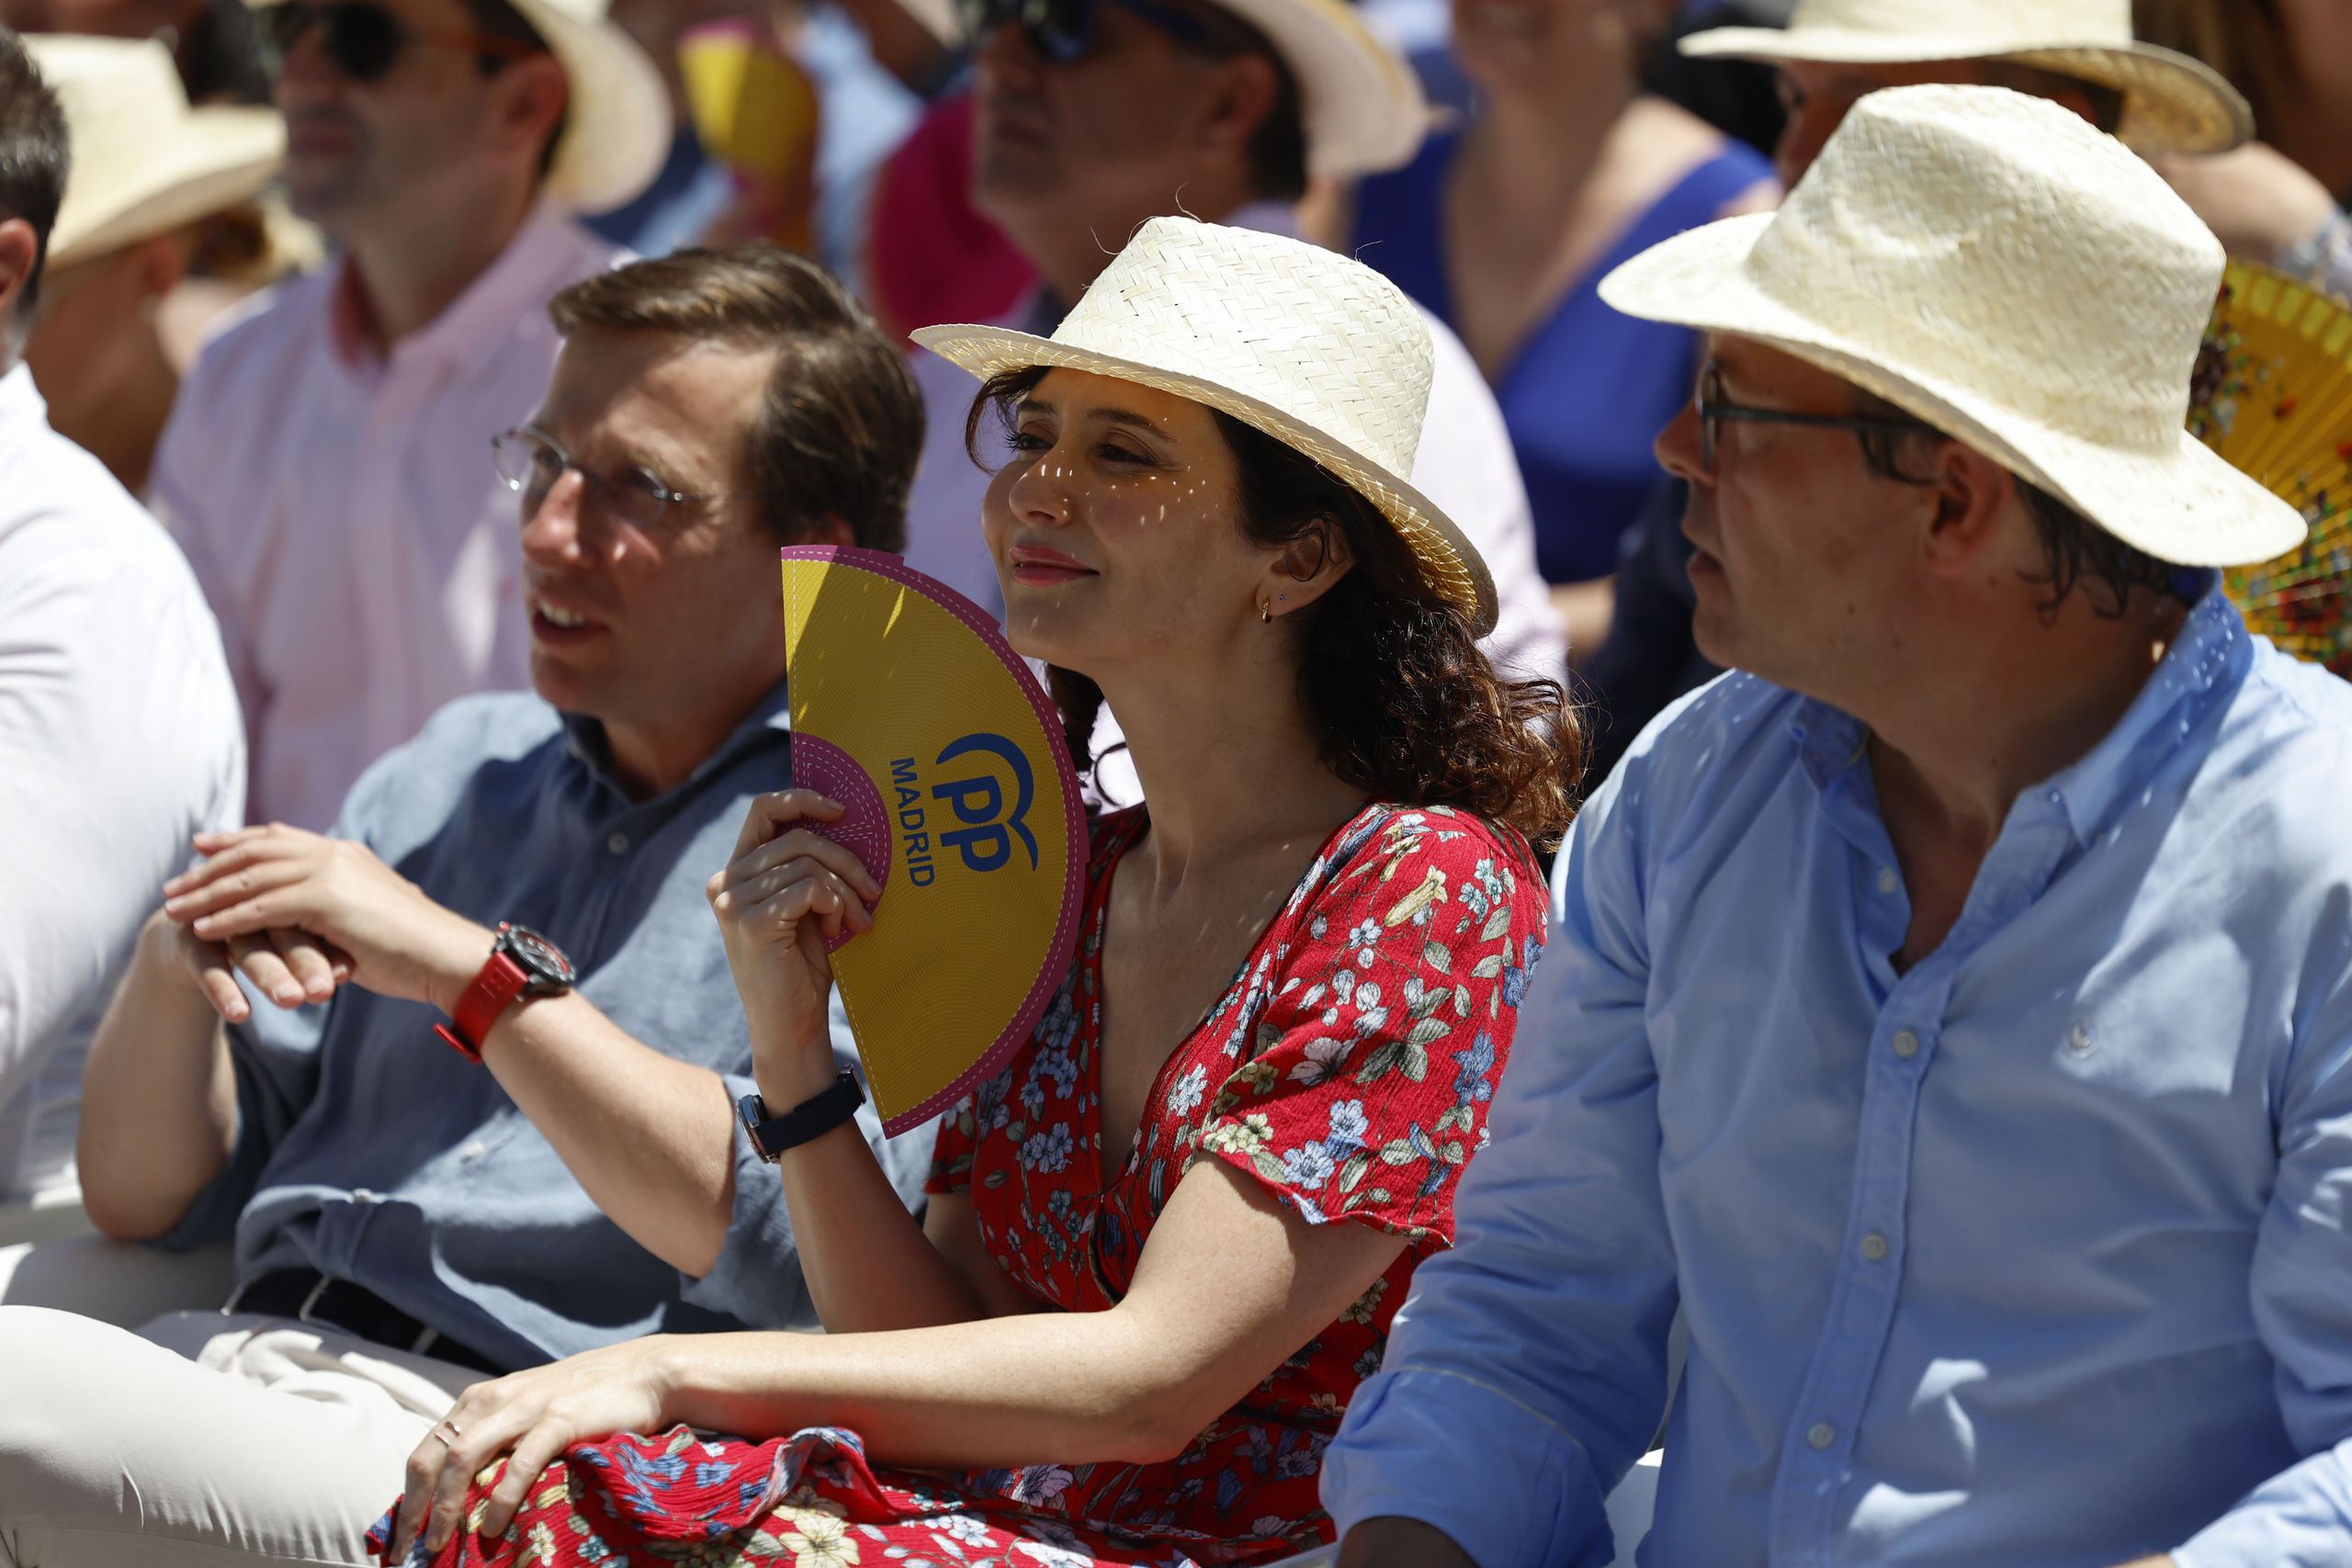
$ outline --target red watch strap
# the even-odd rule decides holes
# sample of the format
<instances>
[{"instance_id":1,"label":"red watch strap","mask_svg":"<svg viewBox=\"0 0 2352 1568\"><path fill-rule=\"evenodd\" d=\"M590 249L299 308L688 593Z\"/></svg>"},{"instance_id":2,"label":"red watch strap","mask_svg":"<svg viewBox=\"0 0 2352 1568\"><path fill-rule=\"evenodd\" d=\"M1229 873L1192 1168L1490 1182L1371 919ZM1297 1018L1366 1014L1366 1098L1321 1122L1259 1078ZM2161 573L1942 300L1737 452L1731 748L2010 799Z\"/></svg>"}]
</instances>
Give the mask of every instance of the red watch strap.
<instances>
[{"instance_id":1,"label":"red watch strap","mask_svg":"<svg viewBox=\"0 0 2352 1568\"><path fill-rule=\"evenodd\" d=\"M529 976L521 965L503 951L495 951L459 999L453 1019L455 1028L436 1024L435 1032L470 1061L481 1063L481 1043L493 1025L528 984Z\"/></svg>"}]
</instances>

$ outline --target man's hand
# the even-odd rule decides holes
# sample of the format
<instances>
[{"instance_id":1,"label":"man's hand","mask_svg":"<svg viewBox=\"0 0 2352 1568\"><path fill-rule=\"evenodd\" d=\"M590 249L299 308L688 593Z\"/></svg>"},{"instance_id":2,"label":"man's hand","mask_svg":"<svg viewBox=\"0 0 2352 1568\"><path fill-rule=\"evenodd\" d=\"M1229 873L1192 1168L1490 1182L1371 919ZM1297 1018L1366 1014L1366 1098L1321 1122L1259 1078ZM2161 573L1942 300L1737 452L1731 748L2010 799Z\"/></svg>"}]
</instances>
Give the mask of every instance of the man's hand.
<instances>
[{"instance_id":1,"label":"man's hand","mask_svg":"<svg viewBox=\"0 0 2352 1568\"><path fill-rule=\"evenodd\" d=\"M1395 1515L1365 1519L1348 1531L1341 1543L1337 1568L1478 1568L1473 1560L1442 1530L1417 1519Z\"/></svg>"},{"instance_id":2,"label":"man's hand","mask_svg":"<svg viewBox=\"0 0 2352 1568\"><path fill-rule=\"evenodd\" d=\"M278 825L197 836L194 847L209 859L165 884L164 915L183 931L192 949L186 960L209 1001L230 1021L242 1021L246 1007L224 971L232 964L283 1008L324 999L347 980L386 996L423 1001L448 1012L489 956L494 938L490 931L437 905L360 844Z\"/></svg>"}]
</instances>

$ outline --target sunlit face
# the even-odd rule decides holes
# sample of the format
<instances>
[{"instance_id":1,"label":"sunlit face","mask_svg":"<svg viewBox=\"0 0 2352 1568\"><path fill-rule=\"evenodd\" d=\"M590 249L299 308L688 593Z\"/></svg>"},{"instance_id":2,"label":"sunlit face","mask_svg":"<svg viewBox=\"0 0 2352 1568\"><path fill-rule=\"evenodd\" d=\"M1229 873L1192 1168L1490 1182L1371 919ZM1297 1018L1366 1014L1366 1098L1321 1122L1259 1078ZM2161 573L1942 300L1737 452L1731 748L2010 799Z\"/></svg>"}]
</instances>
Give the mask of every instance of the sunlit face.
<instances>
[{"instance_id":1,"label":"sunlit face","mask_svg":"<svg viewBox=\"0 0 2352 1568\"><path fill-rule=\"evenodd\" d=\"M1668 21L1673 8L1670 0L1453 0L1453 41L1455 54L1466 75L1489 90L1557 91L1562 82L1589 79L1588 62L1596 50L1608 51L1631 73L1642 46Z\"/></svg>"},{"instance_id":2,"label":"sunlit face","mask_svg":"<svg viewBox=\"0 0 2352 1568\"><path fill-rule=\"evenodd\" d=\"M315 27L292 46L276 87L276 101L288 127L285 177L296 210L335 233L354 216L418 201L445 181L468 177L498 123L514 86L514 64L485 77L469 50L413 36L382 78L367 84L351 80L323 54ZM476 24L461 0L381 0L412 32L471 33Z\"/></svg>"},{"instance_id":3,"label":"sunlit face","mask_svg":"<svg viewBox=\"0 0 2352 1568\"><path fill-rule=\"evenodd\" d=\"M1693 637L1707 659L1835 702L1856 669L1868 669L1905 642L1905 621L1917 592L1918 554L1910 513L1934 505L1934 491L1883 478L1867 468L1856 434L1845 429L1724 421L1717 426L1713 473L1702 468L1698 414L1688 404L1656 443L1660 464L1690 485L1683 531L1696 547L1688 570L1695 596ZM1717 336L1708 345L1727 403L1789 412L1844 415L1854 412L1853 388L1830 373L1749 340Z\"/></svg>"},{"instance_id":4,"label":"sunlit face","mask_svg":"<svg viewBox=\"0 0 2352 1568\"><path fill-rule=\"evenodd\" d=\"M640 530L605 513L578 472L565 471L523 525L532 682L559 709L628 724L673 722L706 705L738 707L748 672L783 669L776 547L755 496L672 502L652 527ZM774 366L775 349L586 329L565 342L534 426L557 441L583 469L617 478L642 468L671 491L707 494L752 490L744 438Z\"/></svg>"},{"instance_id":5,"label":"sunlit face","mask_svg":"<svg viewBox=\"0 0 2352 1568\"><path fill-rule=\"evenodd\" d=\"M1093 46L1082 59L1064 65L1044 58L1016 26L999 28L976 52L973 197L980 209L1014 227L1045 217L1110 210L1170 211L1194 166L1189 127L1213 109L1218 64L1181 48L1168 34L1118 5L1097 8Z\"/></svg>"},{"instance_id":6,"label":"sunlit face","mask_svg":"<svg viewBox=\"0 0 2352 1568\"><path fill-rule=\"evenodd\" d=\"M1008 637L1019 652L1100 678L1105 668L1148 660L1188 660L1256 629L1258 602L1270 555L1243 535L1237 459L1209 410L1195 402L1132 383L1057 368L1034 388L1016 413L1012 456L988 488L982 522L1006 598Z\"/></svg>"}]
</instances>

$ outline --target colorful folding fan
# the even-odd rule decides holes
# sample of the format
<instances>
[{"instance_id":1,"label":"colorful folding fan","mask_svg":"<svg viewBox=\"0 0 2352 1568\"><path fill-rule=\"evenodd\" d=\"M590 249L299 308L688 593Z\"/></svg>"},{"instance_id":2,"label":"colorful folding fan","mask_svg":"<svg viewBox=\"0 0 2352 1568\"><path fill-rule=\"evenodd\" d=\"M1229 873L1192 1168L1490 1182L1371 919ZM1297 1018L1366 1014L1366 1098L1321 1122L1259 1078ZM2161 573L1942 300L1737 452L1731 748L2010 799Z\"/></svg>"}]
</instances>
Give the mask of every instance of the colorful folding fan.
<instances>
[{"instance_id":1,"label":"colorful folding fan","mask_svg":"<svg viewBox=\"0 0 2352 1568\"><path fill-rule=\"evenodd\" d=\"M2301 547L2270 561L2225 572L2223 585L2254 630L2295 655L2352 677L2352 310L2259 265L2233 261L2199 358L2188 427L2224 458L2302 512L2311 531Z\"/></svg>"},{"instance_id":2,"label":"colorful folding fan","mask_svg":"<svg viewBox=\"0 0 2352 1568\"><path fill-rule=\"evenodd\" d=\"M853 548L798 547L782 550L794 779L848 807L840 822L809 825L852 849L884 888L871 931L833 943L832 967L875 1100L889 1133L899 1134L961 1100L1028 1037L1068 972L1078 937L1087 847L1083 811L1056 707L983 610L892 555Z\"/></svg>"}]
</instances>

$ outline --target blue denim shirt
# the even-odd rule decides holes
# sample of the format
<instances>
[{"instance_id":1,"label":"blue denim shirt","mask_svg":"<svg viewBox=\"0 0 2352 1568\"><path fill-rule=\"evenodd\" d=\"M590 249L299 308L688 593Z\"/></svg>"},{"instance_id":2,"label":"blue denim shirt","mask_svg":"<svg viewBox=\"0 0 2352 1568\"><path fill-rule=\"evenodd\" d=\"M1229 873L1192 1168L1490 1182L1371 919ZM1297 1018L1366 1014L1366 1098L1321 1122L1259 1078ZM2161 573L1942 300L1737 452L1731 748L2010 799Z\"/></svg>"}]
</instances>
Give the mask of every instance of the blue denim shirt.
<instances>
[{"instance_id":1,"label":"blue denim shirt","mask_svg":"<svg viewBox=\"0 0 2352 1568\"><path fill-rule=\"evenodd\" d=\"M2017 799L1947 939L1903 974L1892 965L1911 916L1856 720L1747 675L1725 676L1664 715L1587 807L1556 868L1552 933L1490 1126L1459 1195L1457 1247L1423 1264L1378 1376L1359 1393L1324 1471L1323 1497L1340 1521L1401 1513L1445 1529L1486 1568L1609 1562L1600 1501L1650 1442L1665 1400L1667 1330L1679 1303L1690 1330L1644 1564L1689 1568L1883 1563L2099 1568L2169 1549L2186 1568L2352 1562L2352 686L2257 644L2219 593L2208 592L2123 720L2087 756Z\"/></svg>"},{"instance_id":2,"label":"blue denim shirt","mask_svg":"<svg viewBox=\"0 0 2352 1568\"><path fill-rule=\"evenodd\" d=\"M733 1220L716 1267L697 1280L665 1265L605 1217L487 1069L470 1065L434 1035L436 1010L348 987L328 1003L288 1013L255 997L252 1024L231 1029L241 1121L232 1157L165 1243L182 1247L235 1236L238 1279L303 1265L359 1283L429 1325L514 1368L650 1333L813 1325L779 1178L736 1129ZM654 799L632 803L611 772L600 727L522 693L468 696L443 708L413 740L374 764L351 791L336 835L362 841L439 903L487 925L508 919L546 933L575 964L579 992L640 1043L725 1076L730 1095L752 1092L747 1026L703 888L729 859L752 796L789 784L788 710L780 684L687 782ZM919 1205L933 1138L928 1127L886 1142L869 1104L859 1122L910 1206ZM835 1054L852 1066L854 1047L835 1007Z\"/></svg>"}]
</instances>

